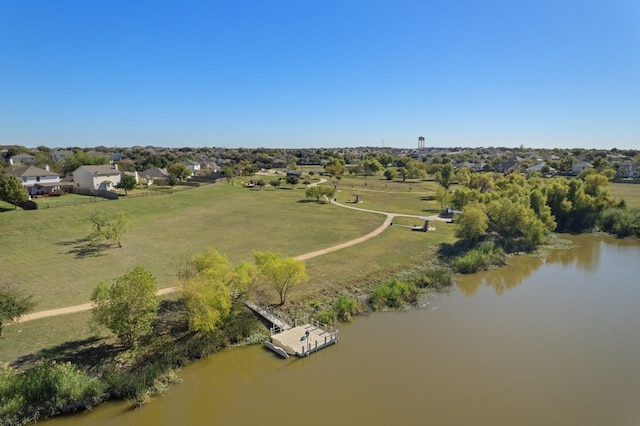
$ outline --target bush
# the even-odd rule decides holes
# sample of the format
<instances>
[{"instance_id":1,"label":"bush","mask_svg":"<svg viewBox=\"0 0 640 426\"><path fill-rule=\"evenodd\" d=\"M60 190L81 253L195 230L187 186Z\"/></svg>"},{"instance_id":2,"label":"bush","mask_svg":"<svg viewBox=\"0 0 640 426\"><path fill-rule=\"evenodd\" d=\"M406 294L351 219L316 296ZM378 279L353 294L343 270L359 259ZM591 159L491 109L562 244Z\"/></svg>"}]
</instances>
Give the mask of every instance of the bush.
<instances>
[{"instance_id":1,"label":"bush","mask_svg":"<svg viewBox=\"0 0 640 426\"><path fill-rule=\"evenodd\" d=\"M621 238L632 236L640 236L640 209L612 208L608 208L601 213L598 223L600 228L604 231L611 233Z\"/></svg>"},{"instance_id":2,"label":"bush","mask_svg":"<svg viewBox=\"0 0 640 426\"><path fill-rule=\"evenodd\" d=\"M416 285L421 288L432 288L439 289L449 287L453 284L453 275L450 270L443 268L436 268L434 269L430 269L422 273L416 280Z\"/></svg>"},{"instance_id":3,"label":"bush","mask_svg":"<svg viewBox=\"0 0 640 426\"><path fill-rule=\"evenodd\" d=\"M378 310L385 307L394 308L399 308L403 306L407 303L415 303L417 296L417 289L414 283L391 281L376 288L370 298L370 301L373 308Z\"/></svg>"},{"instance_id":4,"label":"bush","mask_svg":"<svg viewBox=\"0 0 640 426\"><path fill-rule=\"evenodd\" d=\"M336 301L333 306L333 310L337 318L341 321L346 322L350 322L354 316L360 314L362 310L361 305L359 301L355 299L351 299L341 295Z\"/></svg>"},{"instance_id":5,"label":"bush","mask_svg":"<svg viewBox=\"0 0 640 426\"><path fill-rule=\"evenodd\" d=\"M455 258L452 263L452 267L457 273L468 274L487 269L491 266L496 265L503 265L505 262L505 255L503 250L492 243L483 243L465 254L465 255Z\"/></svg>"},{"instance_id":6,"label":"bush","mask_svg":"<svg viewBox=\"0 0 640 426\"><path fill-rule=\"evenodd\" d=\"M72 412L91 407L101 401L106 396L104 384L97 379L89 376L70 363L60 364L40 364L20 375L4 367L0 373L0 420L0 424L11 424L37 420L38 416L48 417L59 413ZM35 418L28 418L32 413L36 413Z\"/></svg>"}]
</instances>

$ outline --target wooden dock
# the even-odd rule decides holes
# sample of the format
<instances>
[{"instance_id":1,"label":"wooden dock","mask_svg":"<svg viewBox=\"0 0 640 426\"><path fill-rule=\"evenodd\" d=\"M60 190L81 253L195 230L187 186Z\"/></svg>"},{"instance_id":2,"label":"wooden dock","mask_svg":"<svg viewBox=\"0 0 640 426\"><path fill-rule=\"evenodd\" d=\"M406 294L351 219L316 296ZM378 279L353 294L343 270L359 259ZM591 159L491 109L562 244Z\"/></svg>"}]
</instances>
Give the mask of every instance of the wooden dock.
<instances>
[{"instance_id":1,"label":"wooden dock","mask_svg":"<svg viewBox=\"0 0 640 426\"><path fill-rule=\"evenodd\" d=\"M308 321L287 321L281 315L277 314L267 307L262 307L250 301L245 301L245 305L261 318L264 321L272 325L270 327L271 332L270 341L265 344L269 349L286 358L290 355L295 355L300 357L307 356L312 353L333 344L338 343L338 330L314 320Z\"/></svg>"}]
</instances>

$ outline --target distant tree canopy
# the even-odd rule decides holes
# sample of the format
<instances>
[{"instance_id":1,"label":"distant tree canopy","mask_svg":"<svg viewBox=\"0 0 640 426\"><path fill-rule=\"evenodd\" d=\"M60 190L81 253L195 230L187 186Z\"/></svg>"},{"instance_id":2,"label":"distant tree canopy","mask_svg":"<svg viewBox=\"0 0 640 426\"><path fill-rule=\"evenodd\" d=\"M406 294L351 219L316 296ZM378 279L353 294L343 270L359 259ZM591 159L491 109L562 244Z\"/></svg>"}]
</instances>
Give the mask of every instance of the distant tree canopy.
<instances>
[{"instance_id":1,"label":"distant tree canopy","mask_svg":"<svg viewBox=\"0 0 640 426\"><path fill-rule=\"evenodd\" d=\"M76 149L73 154L68 156L64 158L62 166L62 174L66 176L70 174L74 171L81 166L86 165L104 165L109 164L109 157L105 156L93 156L86 153L80 149Z\"/></svg>"},{"instance_id":2,"label":"distant tree canopy","mask_svg":"<svg viewBox=\"0 0 640 426\"><path fill-rule=\"evenodd\" d=\"M575 179L556 178L543 180L539 177L525 178L518 173L507 174L493 181L489 174L472 174L467 187L459 187L452 193L452 205L462 211L458 233L459 237L475 242L486 233L492 233L515 243L515 247L530 249L544 242L551 231L559 230L581 231L595 226L603 210L612 206L608 188L609 184L607 177L592 170ZM487 219L487 224L485 229L483 214Z\"/></svg>"}]
</instances>

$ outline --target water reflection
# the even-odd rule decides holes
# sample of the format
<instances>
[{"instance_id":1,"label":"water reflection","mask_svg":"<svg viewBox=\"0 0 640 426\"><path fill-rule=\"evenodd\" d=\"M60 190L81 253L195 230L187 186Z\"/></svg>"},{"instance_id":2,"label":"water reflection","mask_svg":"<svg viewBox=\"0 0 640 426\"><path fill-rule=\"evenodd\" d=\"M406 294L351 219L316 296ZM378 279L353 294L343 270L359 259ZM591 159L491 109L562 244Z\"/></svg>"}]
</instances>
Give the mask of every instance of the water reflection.
<instances>
[{"instance_id":1,"label":"water reflection","mask_svg":"<svg viewBox=\"0 0 640 426\"><path fill-rule=\"evenodd\" d=\"M575 266L579 270L590 273L595 273L598 269L602 260L601 255L601 248L604 243L620 250L628 250L638 246L636 240L623 240L604 235L572 235L564 234L559 237L569 242L566 248L547 249L538 256L521 255L511 257L507 266L462 277L458 281L457 288L468 297L475 295L482 286L492 287L497 295L503 295L506 291L516 287L544 264L559 264L565 267Z\"/></svg>"},{"instance_id":2,"label":"water reflection","mask_svg":"<svg viewBox=\"0 0 640 426\"><path fill-rule=\"evenodd\" d=\"M509 261L507 266L492 270L482 272L468 276L462 277L457 284L457 289L467 296L473 296L482 285L492 287L497 295L501 295L506 291L512 289L521 283L543 264L543 258L536 256L513 256Z\"/></svg>"},{"instance_id":3,"label":"water reflection","mask_svg":"<svg viewBox=\"0 0 640 426\"><path fill-rule=\"evenodd\" d=\"M564 266L570 266L574 264L580 269L587 272L595 272L598 267L600 255L600 243L605 241L610 244L615 242L614 238L605 236L581 235L560 235L561 238L569 240L574 246L570 249L553 249L548 251L546 262L550 264L554 264L558 263Z\"/></svg>"}]
</instances>

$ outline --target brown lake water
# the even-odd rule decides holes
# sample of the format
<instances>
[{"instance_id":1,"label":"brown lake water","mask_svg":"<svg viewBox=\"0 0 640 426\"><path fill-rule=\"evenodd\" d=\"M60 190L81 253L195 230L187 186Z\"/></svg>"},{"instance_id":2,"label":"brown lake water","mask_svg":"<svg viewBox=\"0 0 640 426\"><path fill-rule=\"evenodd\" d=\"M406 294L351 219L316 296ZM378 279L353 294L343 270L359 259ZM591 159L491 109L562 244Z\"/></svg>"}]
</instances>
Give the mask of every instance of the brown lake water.
<instances>
[{"instance_id":1,"label":"brown lake water","mask_svg":"<svg viewBox=\"0 0 640 426\"><path fill-rule=\"evenodd\" d=\"M135 411L126 403L109 403L88 413L49 421L46 425L457 425L640 425L640 243L599 236L567 236L577 247L566 250L553 250L545 257L518 256L511 259L508 267L461 278L454 292L439 296L421 309L400 312L372 314L340 328L340 342L307 358L282 360L259 346L226 350L185 368L179 373L183 383L173 386L167 394Z\"/></svg>"}]
</instances>

